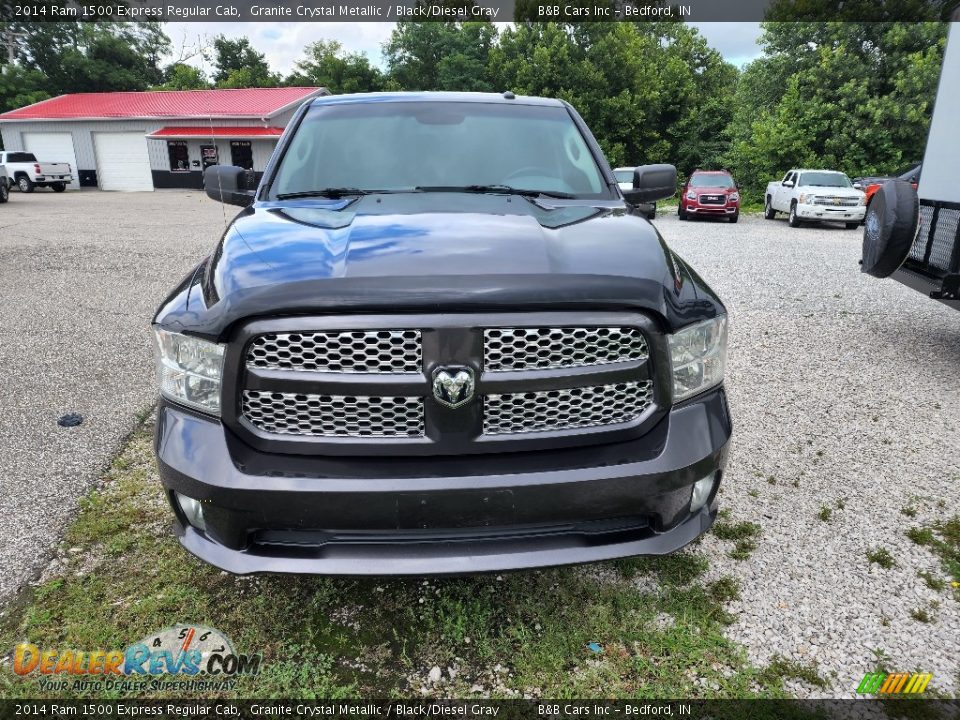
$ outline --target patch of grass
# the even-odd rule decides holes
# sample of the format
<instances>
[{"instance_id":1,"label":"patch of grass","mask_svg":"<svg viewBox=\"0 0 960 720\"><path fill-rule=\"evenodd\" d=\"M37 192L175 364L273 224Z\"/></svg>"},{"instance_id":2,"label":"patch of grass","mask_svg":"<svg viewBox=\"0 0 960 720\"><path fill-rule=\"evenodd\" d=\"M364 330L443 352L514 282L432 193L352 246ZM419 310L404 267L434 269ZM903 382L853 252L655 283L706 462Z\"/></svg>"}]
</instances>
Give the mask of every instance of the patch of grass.
<instances>
[{"instance_id":1,"label":"patch of grass","mask_svg":"<svg viewBox=\"0 0 960 720\"><path fill-rule=\"evenodd\" d=\"M821 521L825 522L829 522L831 519L833 514L833 510L829 507L823 504L820 509L818 516Z\"/></svg>"},{"instance_id":2,"label":"patch of grass","mask_svg":"<svg viewBox=\"0 0 960 720\"><path fill-rule=\"evenodd\" d=\"M911 528L906 533L908 538L915 543L929 548L933 553L939 557L944 572L950 579L950 584L954 590L954 598L960 602L960 515L955 515L949 519L934 523L931 527Z\"/></svg>"},{"instance_id":3,"label":"patch of grass","mask_svg":"<svg viewBox=\"0 0 960 720\"><path fill-rule=\"evenodd\" d=\"M947 582L927 571L922 571L918 573L919 577L923 579L928 588L937 591L945 590L947 586Z\"/></svg>"},{"instance_id":4,"label":"patch of grass","mask_svg":"<svg viewBox=\"0 0 960 720\"><path fill-rule=\"evenodd\" d=\"M924 608L916 608L911 611L911 617L920 622L925 623L933 623L933 618L929 612Z\"/></svg>"},{"instance_id":5,"label":"patch of grass","mask_svg":"<svg viewBox=\"0 0 960 720\"><path fill-rule=\"evenodd\" d=\"M747 559L757 547L755 539L761 532L761 528L758 524L748 521L733 523L726 520L718 520L714 525L712 531L719 539L734 542L734 547L728 554L732 559L741 560Z\"/></svg>"},{"instance_id":6,"label":"patch of grass","mask_svg":"<svg viewBox=\"0 0 960 720\"><path fill-rule=\"evenodd\" d=\"M755 489L751 489L747 493L749 497L754 498L760 497L759 496L759 491Z\"/></svg>"},{"instance_id":7,"label":"patch of grass","mask_svg":"<svg viewBox=\"0 0 960 720\"><path fill-rule=\"evenodd\" d=\"M772 658L769 664L762 673L763 680L768 681L774 678L783 679L797 679L817 688L826 688L828 684L827 680L820 674L815 665L800 663L777 655Z\"/></svg>"},{"instance_id":8,"label":"patch of grass","mask_svg":"<svg viewBox=\"0 0 960 720\"><path fill-rule=\"evenodd\" d=\"M845 498L841 498L836 501L835 506L837 510L841 510L845 509L846 505L845 504Z\"/></svg>"},{"instance_id":9,"label":"patch of grass","mask_svg":"<svg viewBox=\"0 0 960 720\"><path fill-rule=\"evenodd\" d=\"M882 569L891 569L897 565L896 561L886 548L876 548L867 552L867 556L868 562L879 565Z\"/></svg>"},{"instance_id":10,"label":"patch of grass","mask_svg":"<svg viewBox=\"0 0 960 720\"><path fill-rule=\"evenodd\" d=\"M776 485L777 481L775 477L776 476L770 475L767 479L768 484L772 485Z\"/></svg>"},{"instance_id":11,"label":"patch of grass","mask_svg":"<svg viewBox=\"0 0 960 720\"><path fill-rule=\"evenodd\" d=\"M918 511L914 506L910 505L901 508L901 513L906 516L912 518L916 517Z\"/></svg>"},{"instance_id":12,"label":"patch of grass","mask_svg":"<svg viewBox=\"0 0 960 720\"><path fill-rule=\"evenodd\" d=\"M25 640L46 648L123 649L154 632L177 623L197 623L217 628L233 640L238 652L263 654L259 675L242 677L234 688L217 692L212 697L277 697L300 698L410 697L426 686L431 694L452 697L476 696L475 684L496 696L526 693L541 697L784 697L782 678L750 665L745 650L725 637L724 628L732 619L722 605L739 597L738 583L726 577L707 584L697 581L709 567L706 559L691 549L665 557L647 557L589 566L490 576L432 579L343 579L280 576L234 577L203 564L184 551L169 531L170 514L156 475L148 426L133 434L119 461L112 464L102 488L86 497L65 535L63 572L20 596L0 622L0 646L9 648ZM0 666L0 696L11 698L107 697L102 693L44 691L33 677L14 676L9 662ZM760 526L718 523L736 542L752 542ZM426 676L434 665L444 670L441 684L428 687ZM595 641L604 651L594 655L585 646ZM157 697L149 688L140 697Z\"/></svg>"}]
</instances>

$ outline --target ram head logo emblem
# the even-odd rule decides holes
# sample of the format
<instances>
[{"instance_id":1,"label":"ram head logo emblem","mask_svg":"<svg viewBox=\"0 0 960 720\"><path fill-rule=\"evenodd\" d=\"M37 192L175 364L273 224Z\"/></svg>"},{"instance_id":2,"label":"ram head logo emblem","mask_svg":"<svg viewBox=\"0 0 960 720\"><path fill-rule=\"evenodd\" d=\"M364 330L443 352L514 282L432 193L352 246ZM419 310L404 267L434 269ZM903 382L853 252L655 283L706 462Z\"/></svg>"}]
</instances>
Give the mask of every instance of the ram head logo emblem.
<instances>
[{"instance_id":1,"label":"ram head logo emblem","mask_svg":"<svg viewBox=\"0 0 960 720\"><path fill-rule=\"evenodd\" d=\"M450 408L457 408L469 402L474 396L475 386L474 371L468 367L440 367L433 372L433 394L437 401Z\"/></svg>"}]
</instances>

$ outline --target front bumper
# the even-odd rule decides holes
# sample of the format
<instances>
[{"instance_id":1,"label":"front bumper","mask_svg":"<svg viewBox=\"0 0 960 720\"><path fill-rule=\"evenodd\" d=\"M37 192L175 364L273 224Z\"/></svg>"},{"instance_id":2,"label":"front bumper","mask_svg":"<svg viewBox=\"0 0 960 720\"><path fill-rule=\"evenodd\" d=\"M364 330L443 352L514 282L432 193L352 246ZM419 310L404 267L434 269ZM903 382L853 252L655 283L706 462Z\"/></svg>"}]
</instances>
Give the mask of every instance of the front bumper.
<instances>
[{"instance_id":1,"label":"front bumper","mask_svg":"<svg viewBox=\"0 0 960 720\"><path fill-rule=\"evenodd\" d=\"M396 458L324 458L262 453L242 443L218 422L162 400L158 414L156 446L161 479L174 509L181 544L200 559L234 573L278 572L341 575L420 575L471 573L581 563L635 555L660 555L682 548L709 528L717 511L716 494L726 460L731 424L724 392L720 388L675 408L640 439L587 447L466 457ZM173 491L202 501L206 533L190 526L173 498ZM690 513L691 485L710 474L716 480L703 509Z\"/></svg>"},{"instance_id":2,"label":"front bumper","mask_svg":"<svg viewBox=\"0 0 960 720\"><path fill-rule=\"evenodd\" d=\"M797 204L796 213L799 218L805 219L827 221L845 221L850 222L863 220L865 216L866 210L866 206L832 206L801 204Z\"/></svg>"}]
</instances>

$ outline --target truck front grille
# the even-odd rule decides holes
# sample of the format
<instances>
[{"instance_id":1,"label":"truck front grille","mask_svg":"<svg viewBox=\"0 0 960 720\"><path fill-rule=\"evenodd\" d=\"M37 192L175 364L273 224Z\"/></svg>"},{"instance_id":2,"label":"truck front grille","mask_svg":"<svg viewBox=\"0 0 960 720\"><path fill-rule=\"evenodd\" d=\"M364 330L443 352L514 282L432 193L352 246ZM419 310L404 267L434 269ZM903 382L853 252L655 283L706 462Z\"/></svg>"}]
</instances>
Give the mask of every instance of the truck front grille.
<instances>
[{"instance_id":1,"label":"truck front grille","mask_svg":"<svg viewBox=\"0 0 960 720\"><path fill-rule=\"evenodd\" d=\"M817 196L814 196L813 200L813 204L819 206L850 207L855 207L860 205L860 199L856 197Z\"/></svg>"},{"instance_id":2,"label":"truck front grille","mask_svg":"<svg viewBox=\"0 0 960 720\"><path fill-rule=\"evenodd\" d=\"M223 421L257 437L258 442L277 441L270 449L300 453L307 445L290 442L297 436L313 439L312 452L340 454L366 451L405 454L492 452L509 440L511 449L534 448L561 435L564 443L583 444L598 433L636 432L657 410L653 363L656 329L647 318L632 312L600 312L468 314L294 318L250 322L228 365L236 369L237 403L227 404ZM433 387L440 372L467 370L475 382L467 401L451 408L441 386ZM390 443L375 443L378 438L392 439Z\"/></svg>"},{"instance_id":3,"label":"truck front grille","mask_svg":"<svg viewBox=\"0 0 960 720\"><path fill-rule=\"evenodd\" d=\"M647 345L639 329L631 327L559 327L555 328L492 328L484 330L484 368L491 372L590 366L619 362L645 360L648 354Z\"/></svg>"},{"instance_id":4,"label":"truck front grille","mask_svg":"<svg viewBox=\"0 0 960 720\"><path fill-rule=\"evenodd\" d=\"M422 371L420 330L379 330L289 333L272 333L258 336L248 348L247 363L249 367L347 373L417 373Z\"/></svg>"},{"instance_id":5,"label":"truck front grille","mask_svg":"<svg viewBox=\"0 0 960 720\"><path fill-rule=\"evenodd\" d=\"M706 194L701 194L699 197L700 204L705 205L726 205L726 195Z\"/></svg>"},{"instance_id":6,"label":"truck front grille","mask_svg":"<svg viewBox=\"0 0 960 720\"><path fill-rule=\"evenodd\" d=\"M345 396L254 391L246 390L243 394L243 413L251 423L263 431L274 434L322 437L346 437L415 438L424 436L423 398L410 397Z\"/></svg>"},{"instance_id":7,"label":"truck front grille","mask_svg":"<svg viewBox=\"0 0 960 720\"><path fill-rule=\"evenodd\" d=\"M652 382L644 381L602 386L528 392L485 396L483 426L486 435L518 434L533 432L603 426L631 421L642 415L652 402Z\"/></svg>"}]
</instances>

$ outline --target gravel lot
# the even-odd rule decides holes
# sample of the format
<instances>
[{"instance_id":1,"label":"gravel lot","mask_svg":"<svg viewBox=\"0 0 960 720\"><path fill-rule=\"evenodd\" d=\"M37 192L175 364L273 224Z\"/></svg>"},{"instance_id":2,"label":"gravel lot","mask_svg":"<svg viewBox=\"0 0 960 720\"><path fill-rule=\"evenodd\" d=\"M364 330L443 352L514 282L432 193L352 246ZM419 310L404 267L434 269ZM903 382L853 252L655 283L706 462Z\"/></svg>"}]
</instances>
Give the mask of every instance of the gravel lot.
<instances>
[{"instance_id":1,"label":"gravel lot","mask_svg":"<svg viewBox=\"0 0 960 720\"><path fill-rule=\"evenodd\" d=\"M59 537L78 501L134 425L137 414L152 404L155 396L149 319L168 292L213 246L224 223L222 208L198 192L163 191L134 194L38 191L30 195L12 192L8 204L0 206L0 277L5 299L0 306L0 388L4 410L0 415L0 598L6 598L44 566L48 547ZM81 412L85 421L76 428L58 428L57 419L66 412Z\"/></svg>"},{"instance_id":2,"label":"gravel lot","mask_svg":"<svg viewBox=\"0 0 960 720\"><path fill-rule=\"evenodd\" d=\"M817 666L831 686L825 691L792 684L798 695L851 696L864 673L882 663L891 669L934 672L933 687L956 696L960 651L960 606L947 591L930 591L917 572L941 573L936 557L905 538L907 528L929 524L960 506L960 315L891 281L875 281L858 273L860 233L835 227L794 228L746 215L737 225L709 222L682 223L669 213L656 221L666 240L708 280L726 301L732 318L728 383L735 424L734 446L721 500L735 521L749 520L763 527L758 549L745 561L730 559L726 545L709 535L700 546L712 561L708 580L732 574L742 582L742 598L729 606L737 618L728 635L747 646L752 661L764 663L777 654ZM0 599L36 575L83 493L155 396L148 319L165 294L212 246L225 218L222 208L197 192L166 191L125 195L94 192L15 194L0 210L0 273L8 300L0 307L3 413L0 420ZM898 564L888 570L867 561L868 551L886 547ZM70 429L57 428L56 419L69 410L85 415L83 426ZM910 614L926 608L933 622L919 622ZM824 505L833 511L828 522L818 517ZM900 513L907 506L917 509L914 518Z\"/></svg>"},{"instance_id":3,"label":"gravel lot","mask_svg":"<svg viewBox=\"0 0 960 720\"><path fill-rule=\"evenodd\" d=\"M701 273L726 302L731 319L727 380L735 426L731 458L721 502L733 511L733 520L749 520L762 526L759 548L746 562L731 561L713 535L705 539L713 578L730 573L742 581L742 599L730 607L738 617L728 636L747 645L751 660L764 663L775 654L818 665L832 686L825 692L794 686L801 696L851 696L866 671L884 663L889 669L933 672L932 686L957 696L960 666L960 607L948 589L937 594L917 574L926 570L943 577L937 558L905 537L908 527L926 525L960 509L960 314L892 281L878 281L858 272L861 233L833 225L790 229L785 222L744 216L736 226L709 221L681 222L671 213L656 222L669 244ZM898 564L887 570L867 561L867 552L886 547ZM923 624L911 616L912 610L926 608L935 621ZM833 509L829 523L817 517L823 505ZM918 510L913 519L900 512L908 505Z\"/></svg>"}]
</instances>

